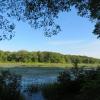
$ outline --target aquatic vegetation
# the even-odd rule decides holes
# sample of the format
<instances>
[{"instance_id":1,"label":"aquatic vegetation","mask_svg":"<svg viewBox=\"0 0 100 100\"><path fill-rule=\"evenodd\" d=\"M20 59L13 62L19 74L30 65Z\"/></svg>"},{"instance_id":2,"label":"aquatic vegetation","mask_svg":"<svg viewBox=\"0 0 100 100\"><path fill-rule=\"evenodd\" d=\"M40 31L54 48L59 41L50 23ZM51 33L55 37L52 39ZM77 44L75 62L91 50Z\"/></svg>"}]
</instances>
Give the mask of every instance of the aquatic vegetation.
<instances>
[{"instance_id":1,"label":"aquatic vegetation","mask_svg":"<svg viewBox=\"0 0 100 100\"><path fill-rule=\"evenodd\" d=\"M75 74L72 75L76 75L77 72L78 73L76 78L72 79L74 78L71 78L71 71L74 71L72 70L70 70L70 74L68 71L60 73L60 75L58 77L58 82L53 84L45 85L43 89L42 90L44 96L46 100L100 100L100 71L99 69L93 70L95 69L88 70L84 70L80 71L80 74L78 70L80 70L79 68ZM73 69L75 70L77 69Z\"/></svg>"}]
</instances>

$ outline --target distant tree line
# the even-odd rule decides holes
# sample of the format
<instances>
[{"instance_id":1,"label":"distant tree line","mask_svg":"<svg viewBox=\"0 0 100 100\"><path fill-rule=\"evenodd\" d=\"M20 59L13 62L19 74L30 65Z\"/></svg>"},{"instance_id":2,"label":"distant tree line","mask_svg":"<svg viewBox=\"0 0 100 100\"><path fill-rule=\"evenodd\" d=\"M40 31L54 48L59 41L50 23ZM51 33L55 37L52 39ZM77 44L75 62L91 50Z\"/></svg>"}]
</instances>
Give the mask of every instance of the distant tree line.
<instances>
[{"instance_id":1,"label":"distant tree line","mask_svg":"<svg viewBox=\"0 0 100 100\"><path fill-rule=\"evenodd\" d=\"M40 51L36 52L30 52L22 50L23 51L14 52L4 51L0 51L0 62L19 62L28 63L33 62L48 63L72 63L73 60L77 59L79 63L84 63L89 64L100 63L100 59L93 58L91 57L83 56L69 55L64 55L59 53L53 52L38 52Z\"/></svg>"}]
</instances>

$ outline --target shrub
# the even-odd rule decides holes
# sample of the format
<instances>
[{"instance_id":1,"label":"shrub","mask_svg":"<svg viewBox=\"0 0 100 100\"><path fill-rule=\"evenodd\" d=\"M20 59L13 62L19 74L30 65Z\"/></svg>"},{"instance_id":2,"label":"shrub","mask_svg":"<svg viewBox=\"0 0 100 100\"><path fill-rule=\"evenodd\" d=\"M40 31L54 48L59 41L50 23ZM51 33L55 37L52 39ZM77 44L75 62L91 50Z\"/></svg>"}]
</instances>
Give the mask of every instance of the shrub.
<instances>
[{"instance_id":1,"label":"shrub","mask_svg":"<svg viewBox=\"0 0 100 100\"><path fill-rule=\"evenodd\" d=\"M23 100L23 97L21 93L21 87L20 83L21 81L21 77L17 75L13 74L8 71L1 71L0 74L0 100Z\"/></svg>"}]
</instances>

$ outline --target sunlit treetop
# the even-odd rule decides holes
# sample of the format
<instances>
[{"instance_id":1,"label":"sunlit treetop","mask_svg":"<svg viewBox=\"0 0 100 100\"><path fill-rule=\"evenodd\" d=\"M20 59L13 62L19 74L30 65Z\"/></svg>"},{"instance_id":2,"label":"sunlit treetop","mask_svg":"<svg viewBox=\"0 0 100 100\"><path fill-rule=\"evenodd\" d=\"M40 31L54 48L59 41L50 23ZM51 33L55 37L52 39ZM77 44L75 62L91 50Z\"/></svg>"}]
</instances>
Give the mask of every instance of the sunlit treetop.
<instances>
[{"instance_id":1,"label":"sunlit treetop","mask_svg":"<svg viewBox=\"0 0 100 100\"><path fill-rule=\"evenodd\" d=\"M67 12L71 11L71 8L74 7L78 10L77 11L78 15L83 17L87 17L96 23L93 33L97 35L97 37L100 37L100 0L0 0L0 40L7 39L11 39L14 35L15 23L11 22L11 19L14 18L18 21L23 21L29 23L29 25L33 28L37 29L38 28L43 28L44 32L45 35L48 36L56 35L61 30L59 25L56 24L55 21L59 16L58 14L61 12Z\"/></svg>"}]
</instances>

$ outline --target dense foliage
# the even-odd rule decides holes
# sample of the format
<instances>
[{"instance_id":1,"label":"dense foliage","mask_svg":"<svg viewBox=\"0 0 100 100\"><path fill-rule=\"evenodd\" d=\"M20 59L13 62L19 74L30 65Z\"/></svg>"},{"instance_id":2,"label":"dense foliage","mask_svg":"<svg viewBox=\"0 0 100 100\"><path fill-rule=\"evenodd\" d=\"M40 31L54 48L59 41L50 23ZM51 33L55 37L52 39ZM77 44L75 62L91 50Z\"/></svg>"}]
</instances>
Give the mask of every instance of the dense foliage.
<instances>
[{"instance_id":1,"label":"dense foliage","mask_svg":"<svg viewBox=\"0 0 100 100\"><path fill-rule=\"evenodd\" d=\"M11 73L8 71L0 71L0 100L24 100L24 99L21 93L21 77L12 73Z\"/></svg>"},{"instance_id":2,"label":"dense foliage","mask_svg":"<svg viewBox=\"0 0 100 100\"><path fill-rule=\"evenodd\" d=\"M63 72L58 76L58 82L53 84L48 84L50 85L44 86L43 90L43 94L46 100L100 100L100 69L94 70L90 69L92 70L88 70L78 69L77 72L75 67L74 69L69 71ZM77 73L77 78L76 76ZM74 72L76 73L73 73ZM73 78L74 77L76 78Z\"/></svg>"},{"instance_id":3,"label":"dense foliage","mask_svg":"<svg viewBox=\"0 0 100 100\"><path fill-rule=\"evenodd\" d=\"M82 56L68 55L64 55L59 53L51 52L32 52L24 51L12 52L8 52L0 51L0 62L17 62L30 63L34 62L47 63L71 63L75 64L74 62L89 64L100 63L100 59L96 59L91 57Z\"/></svg>"},{"instance_id":4,"label":"dense foliage","mask_svg":"<svg viewBox=\"0 0 100 100\"><path fill-rule=\"evenodd\" d=\"M0 0L0 28L1 32L0 36L0 40L5 39L11 39L13 36L14 31L15 27L14 23L12 21L13 18L17 19L17 21L21 21L29 23L31 27L36 28L40 28L42 27L46 36L56 35L60 30L60 26L55 23L55 18L56 20L59 16L59 13L63 12L67 12L71 11L72 7L76 8L77 10L78 15L87 17L93 21L93 19L96 23L94 32L99 38L100 36L100 4L100 0Z\"/></svg>"}]
</instances>

